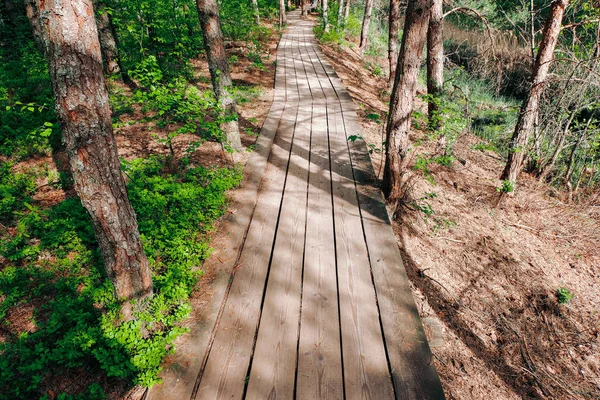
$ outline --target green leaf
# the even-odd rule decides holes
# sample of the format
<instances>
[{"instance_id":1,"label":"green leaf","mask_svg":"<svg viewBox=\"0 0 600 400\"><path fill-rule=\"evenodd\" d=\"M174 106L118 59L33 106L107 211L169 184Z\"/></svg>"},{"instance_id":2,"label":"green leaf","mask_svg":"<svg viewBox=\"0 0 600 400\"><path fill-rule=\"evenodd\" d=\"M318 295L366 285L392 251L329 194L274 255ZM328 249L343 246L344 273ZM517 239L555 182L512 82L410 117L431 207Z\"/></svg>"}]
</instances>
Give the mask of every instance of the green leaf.
<instances>
[{"instance_id":1,"label":"green leaf","mask_svg":"<svg viewBox=\"0 0 600 400\"><path fill-rule=\"evenodd\" d=\"M44 126L49 127L53 127L53 124L50 122L44 122Z\"/></svg>"}]
</instances>

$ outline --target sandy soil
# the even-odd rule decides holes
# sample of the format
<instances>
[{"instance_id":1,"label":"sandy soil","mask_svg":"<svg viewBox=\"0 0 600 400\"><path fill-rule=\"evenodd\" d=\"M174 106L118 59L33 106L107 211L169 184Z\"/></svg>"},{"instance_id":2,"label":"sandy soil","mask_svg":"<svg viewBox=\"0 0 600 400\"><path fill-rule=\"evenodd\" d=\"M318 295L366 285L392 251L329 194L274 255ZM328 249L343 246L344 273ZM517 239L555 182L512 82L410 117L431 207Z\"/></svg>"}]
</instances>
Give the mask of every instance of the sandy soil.
<instances>
[{"instance_id":1,"label":"sandy soil","mask_svg":"<svg viewBox=\"0 0 600 400\"><path fill-rule=\"evenodd\" d=\"M435 184L428 182L421 172L413 172L412 201L393 224L420 313L428 325L442 324L442 340L429 341L434 344L435 363L448 399L510 399L525 398L600 399L600 318L600 208L598 204L568 204L562 201L564 195L524 174L514 197L500 199L496 187L501 186L498 177L504 165L496 154L471 149L481 139L464 133L458 139L454 149L456 156L466 161L465 165L455 161L451 167L430 164ZM383 122L377 123L366 115L375 113L384 116L387 109L385 102L386 80L370 73L354 50L321 46L359 106L367 144L381 149ZM413 155L431 156L437 152L436 143L428 142L423 131L411 132ZM576 295L568 304L558 304L556 290L562 287L567 288ZM380 170L382 156L375 150L371 159L376 171ZM429 217L416 208L431 205L433 212ZM385 67L387 60L372 60Z\"/></svg>"}]
</instances>

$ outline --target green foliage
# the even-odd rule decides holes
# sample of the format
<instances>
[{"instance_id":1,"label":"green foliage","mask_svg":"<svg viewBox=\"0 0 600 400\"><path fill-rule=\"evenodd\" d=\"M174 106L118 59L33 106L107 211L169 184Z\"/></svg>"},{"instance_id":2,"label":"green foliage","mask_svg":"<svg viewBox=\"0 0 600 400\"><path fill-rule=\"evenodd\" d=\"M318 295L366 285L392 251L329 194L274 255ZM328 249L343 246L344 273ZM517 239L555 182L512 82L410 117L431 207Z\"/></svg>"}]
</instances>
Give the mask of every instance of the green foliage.
<instances>
[{"instance_id":1,"label":"green foliage","mask_svg":"<svg viewBox=\"0 0 600 400\"><path fill-rule=\"evenodd\" d=\"M36 188L35 182L32 176L22 173L13 173L11 170L11 164L7 163L0 163L0 224L7 225L11 223L15 214L26 209L31 200L31 196L34 192Z\"/></svg>"},{"instance_id":2,"label":"green foliage","mask_svg":"<svg viewBox=\"0 0 600 400\"><path fill-rule=\"evenodd\" d=\"M61 371L82 368L91 372L100 371L107 376L147 386L157 383L161 360L169 352L176 337L185 331L179 324L191 310L188 299L200 273L198 268L210 252L206 235L212 228L214 220L223 214L226 202L225 191L240 183L241 175L239 170L190 168L176 175L164 174L165 167L157 158L127 162L125 168L129 178L128 189L131 201L138 217L140 232L154 273L155 295L135 321L118 322L119 304L114 297L112 285L104 273L90 219L78 199L68 199L49 209L28 205L24 196L2 204L0 211L4 219L16 221L16 230L0 235L0 253L7 260L0 274L0 323L11 336L0 345L0 397L13 399L39 397L38 388L44 379ZM9 313L25 304L35 307L31 318L37 330L20 332L10 325ZM31 187L31 179L6 174L8 167L3 166L2 188L9 191L22 187ZM102 389L97 385L91 385L79 398L102 398Z\"/></svg>"},{"instance_id":3,"label":"green foliage","mask_svg":"<svg viewBox=\"0 0 600 400\"><path fill-rule=\"evenodd\" d=\"M496 191L500 193L510 193L514 191L515 187L515 182L508 180L503 180L501 186L496 188Z\"/></svg>"},{"instance_id":4,"label":"green foliage","mask_svg":"<svg viewBox=\"0 0 600 400\"><path fill-rule=\"evenodd\" d=\"M566 304L570 302L575 296L575 294L565 287L561 287L557 289L556 294L559 304Z\"/></svg>"}]
</instances>

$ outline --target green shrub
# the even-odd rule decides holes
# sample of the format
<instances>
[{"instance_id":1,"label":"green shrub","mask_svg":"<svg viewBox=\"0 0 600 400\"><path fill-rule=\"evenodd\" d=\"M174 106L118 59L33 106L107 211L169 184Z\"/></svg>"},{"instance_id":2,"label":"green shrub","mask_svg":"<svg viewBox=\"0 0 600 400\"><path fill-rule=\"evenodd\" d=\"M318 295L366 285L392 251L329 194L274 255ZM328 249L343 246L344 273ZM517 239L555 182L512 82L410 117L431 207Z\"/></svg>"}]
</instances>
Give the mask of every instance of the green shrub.
<instances>
[{"instance_id":1,"label":"green shrub","mask_svg":"<svg viewBox=\"0 0 600 400\"><path fill-rule=\"evenodd\" d=\"M161 360L169 352L176 337L186 331L178 325L191 311L188 299L200 274L199 267L210 251L206 234L211 231L215 220L225 212L226 199L225 192L239 183L241 176L240 170L222 169L189 168L176 175L166 174L164 164L157 158L127 162L124 167L129 178L128 189L130 199L138 218L140 232L153 272L155 295L135 321L119 322L118 316L120 307L114 296L112 285L105 275L90 219L78 199L68 199L45 211L34 206L27 207L10 205L1 210L16 220L16 232L0 234L0 252L7 261L0 272L0 322L12 336L0 345L0 398L22 399L43 396L38 392L41 383L50 376L72 369L81 369L146 386L157 383ZM31 332L13 332L6 316L10 310L27 303L36 307L32 317L37 329ZM92 384L80 398L101 398L101 388ZM13 203L24 202L24 198L17 198Z\"/></svg>"},{"instance_id":2,"label":"green shrub","mask_svg":"<svg viewBox=\"0 0 600 400\"><path fill-rule=\"evenodd\" d=\"M561 287L557 289L556 294L559 304L565 304L571 301L575 296L575 294L565 287Z\"/></svg>"}]
</instances>

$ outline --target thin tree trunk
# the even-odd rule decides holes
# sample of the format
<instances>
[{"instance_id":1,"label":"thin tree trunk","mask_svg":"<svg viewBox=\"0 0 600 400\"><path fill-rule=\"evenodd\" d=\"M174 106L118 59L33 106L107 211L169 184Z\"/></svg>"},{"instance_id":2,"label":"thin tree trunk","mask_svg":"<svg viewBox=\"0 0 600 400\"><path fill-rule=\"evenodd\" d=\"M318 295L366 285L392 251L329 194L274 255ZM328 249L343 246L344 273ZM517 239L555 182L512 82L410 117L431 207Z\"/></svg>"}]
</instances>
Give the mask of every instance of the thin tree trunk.
<instances>
[{"instance_id":1,"label":"thin tree trunk","mask_svg":"<svg viewBox=\"0 0 600 400\"><path fill-rule=\"evenodd\" d=\"M232 81L224 45L223 35L221 30L218 5L215 0L197 0L197 5L207 56L211 78L215 96L222 110L225 122L222 123L221 127L225 133L228 144L235 150L241 150L242 148L235 106L235 101L230 92Z\"/></svg>"},{"instance_id":2,"label":"thin tree trunk","mask_svg":"<svg viewBox=\"0 0 600 400\"><path fill-rule=\"evenodd\" d=\"M324 22L324 30L325 32L329 32L330 28L330 25L328 19L328 0L321 0L322 6L322 15Z\"/></svg>"},{"instance_id":3,"label":"thin tree trunk","mask_svg":"<svg viewBox=\"0 0 600 400\"><path fill-rule=\"evenodd\" d=\"M255 22L258 26L260 23L260 15L259 11L258 2L257 0L252 0L253 7L255 15Z\"/></svg>"},{"instance_id":4,"label":"thin tree trunk","mask_svg":"<svg viewBox=\"0 0 600 400\"><path fill-rule=\"evenodd\" d=\"M284 29L282 28L287 24L286 11L285 4L285 0L280 0L279 4L280 8L279 13L279 25L280 29Z\"/></svg>"},{"instance_id":5,"label":"thin tree trunk","mask_svg":"<svg viewBox=\"0 0 600 400\"><path fill-rule=\"evenodd\" d=\"M350 4L351 0L347 0L345 1L344 18L344 22L347 23L349 15L350 9Z\"/></svg>"},{"instance_id":6,"label":"thin tree trunk","mask_svg":"<svg viewBox=\"0 0 600 400\"><path fill-rule=\"evenodd\" d=\"M395 79L390 102L390 109L386 129L386 155L383 182L383 191L389 202L396 208L402 196L406 180L406 161L408 150L408 139L419 70L429 21L431 4L430 0L410 0L407 7L402 41L395 74Z\"/></svg>"},{"instance_id":7,"label":"thin tree trunk","mask_svg":"<svg viewBox=\"0 0 600 400\"><path fill-rule=\"evenodd\" d=\"M305 0L301 0L300 4L301 6L301 16L305 16L306 14L306 4Z\"/></svg>"},{"instance_id":8,"label":"thin tree trunk","mask_svg":"<svg viewBox=\"0 0 600 400\"><path fill-rule=\"evenodd\" d=\"M117 43L114 28L108 11L103 3L99 1L95 1L94 6L96 10L98 28L101 51L105 69L105 73L109 75L115 75L121 73L120 61L117 50Z\"/></svg>"},{"instance_id":9,"label":"thin tree trunk","mask_svg":"<svg viewBox=\"0 0 600 400\"><path fill-rule=\"evenodd\" d=\"M140 300L152 294L152 281L147 259L142 247L135 214L129 202L113 134L111 114L103 73L99 39L91 2L80 0L65 1L53 0L26 0L27 15L34 29L34 33L49 62L49 71L55 98L55 108L62 131L76 190L84 206L91 217L107 274L113 283L119 299L124 300L123 311L127 319L132 317L130 300Z\"/></svg>"},{"instance_id":10,"label":"thin tree trunk","mask_svg":"<svg viewBox=\"0 0 600 400\"><path fill-rule=\"evenodd\" d=\"M388 81L389 88L392 88L394 81L396 64L398 60L398 50L400 10L400 0L390 0L389 21L388 53L389 69L390 71Z\"/></svg>"},{"instance_id":11,"label":"thin tree trunk","mask_svg":"<svg viewBox=\"0 0 600 400\"><path fill-rule=\"evenodd\" d=\"M527 145L539 110L539 102L544 89L544 86L553 57L554 51L561 28L562 19L569 0L554 0L551 5L550 12L545 24L543 36L533 68L531 86L526 98L523 103L512 139L507 163L500 179L507 180L516 183L517 177L522 169L523 162Z\"/></svg>"},{"instance_id":12,"label":"thin tree trunk","mask_svg":"<svg viewBox=\"0 0 600 400\"><path fill-rule=\"evenodd\" d=\"M343 26L344 22L344 18L343 20L344 14L344 0L340 0L338 6L338 26ZM349 0L345 0L347 1Z\"/></svg>"},{"instance_id":13,"label":"thin tree trunk","mask_svg":"<svg viewBox=\"0 0 600 400\"><path fill-rule=\"evenodd\" d=\"M428 114L430 127L437 130L441 124L441 119L439 115L439 106L443 89L444 78L443 74L444 64L443 33L443 0L433 0L427 38L427 88L429 97L428 102Z\"/></svg>"},{"instance_id":14,"label":"thin tree trunk","mask_svg":"<svg viewBox=\"0 0 600 400\"><path fill-rule=\"evenodd\" d=\"M368 44L368 36L370 23L372 12L373 4L373 0L366 0L365 5L364 17L363 18L361 33L359 49L361 55L363 55Z\"/></svg>"},{"instance_id":15,"label":"thin tree trunk","mask_svg":"<svg viewBox=\"0 0 600 400\"><path fill-rule=\"evenodd\" d=\"M563 148L565 140L570 128L570 126L577 112L573 110L564 128L561 133L556 147L551 158L541 169L539 177L539 181L542 182L546 179L547 176L554 166Z\"/></svg>"}]
</instances>

